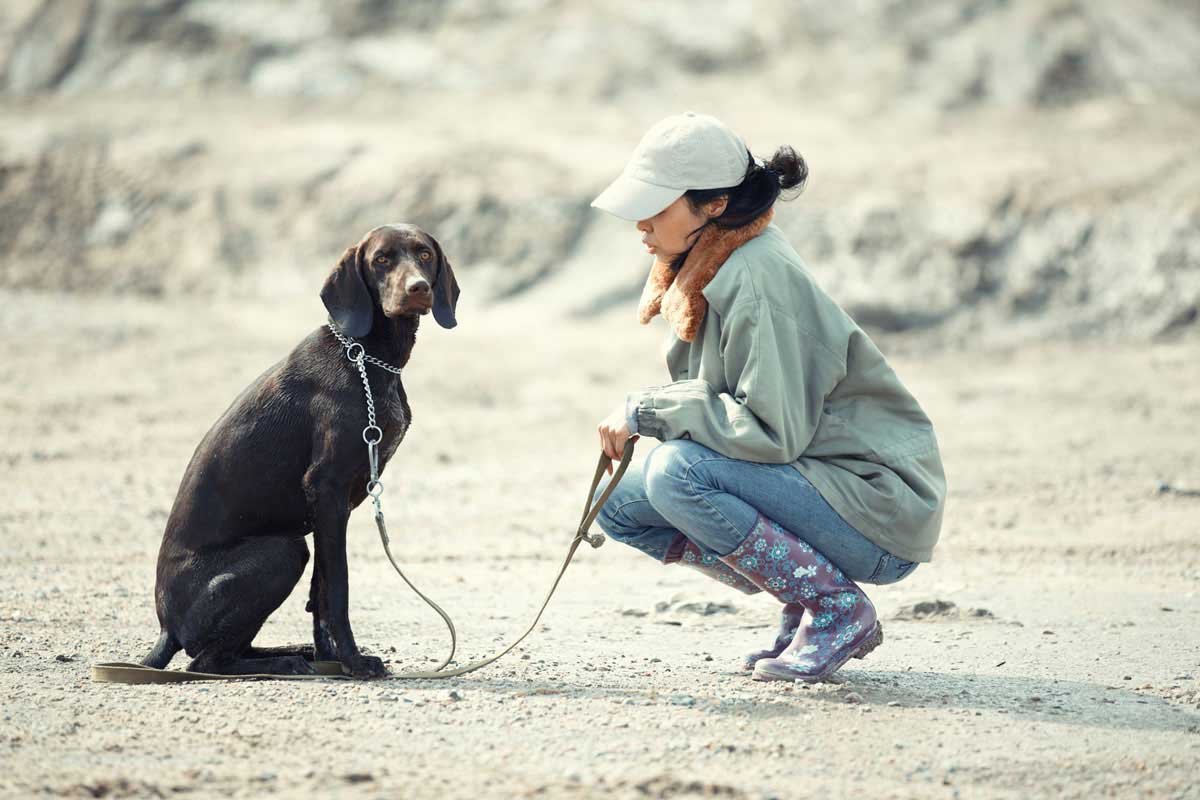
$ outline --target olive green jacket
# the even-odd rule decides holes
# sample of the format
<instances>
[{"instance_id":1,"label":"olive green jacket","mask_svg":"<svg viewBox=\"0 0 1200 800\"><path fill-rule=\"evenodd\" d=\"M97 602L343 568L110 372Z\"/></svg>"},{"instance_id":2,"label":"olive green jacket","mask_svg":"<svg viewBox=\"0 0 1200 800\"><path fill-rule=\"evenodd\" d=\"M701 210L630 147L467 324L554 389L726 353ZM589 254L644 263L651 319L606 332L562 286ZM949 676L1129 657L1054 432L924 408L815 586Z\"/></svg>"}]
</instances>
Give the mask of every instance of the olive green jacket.
<instances>
[{"instance_id":1,"label":"olive green jacket","mask_svg":"<svg viewBox=\"0 0 1200 800\"><path fill-rule=\"evenodd\" d=\"M777 226L773 224L734 251L703 290L708 306L702 327L690 343L669 332L665 353L672 383L644 390L634 396L637 432L663 440L689 438L728 457L764 463L789 463L802 473L841 516L872 541L899 558L922 562L931 560L942 518L947 485L931 420L900 381L870 338L816 283Z\"/></svg>"}]
</instances>

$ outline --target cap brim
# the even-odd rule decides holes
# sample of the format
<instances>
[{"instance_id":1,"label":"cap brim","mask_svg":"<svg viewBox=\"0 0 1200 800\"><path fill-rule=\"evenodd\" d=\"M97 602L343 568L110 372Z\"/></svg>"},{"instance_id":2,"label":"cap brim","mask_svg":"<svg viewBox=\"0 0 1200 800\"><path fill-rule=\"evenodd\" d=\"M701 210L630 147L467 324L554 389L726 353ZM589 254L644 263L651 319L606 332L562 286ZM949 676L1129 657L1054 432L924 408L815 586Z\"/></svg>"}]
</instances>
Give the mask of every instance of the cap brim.
<instances>
[{"instance_id":1,"label":"cap brim","mask_svg":"<svg viewBox=\"0 0 1200 800\"><path fill-rule=\"evenodd\" d=\"M655 216L678 198L683 195L685 190L663 187L645 182L623 173L592 201L591 206L608 212L625 220L638 221Z\"/></svg>"}]
</instances>

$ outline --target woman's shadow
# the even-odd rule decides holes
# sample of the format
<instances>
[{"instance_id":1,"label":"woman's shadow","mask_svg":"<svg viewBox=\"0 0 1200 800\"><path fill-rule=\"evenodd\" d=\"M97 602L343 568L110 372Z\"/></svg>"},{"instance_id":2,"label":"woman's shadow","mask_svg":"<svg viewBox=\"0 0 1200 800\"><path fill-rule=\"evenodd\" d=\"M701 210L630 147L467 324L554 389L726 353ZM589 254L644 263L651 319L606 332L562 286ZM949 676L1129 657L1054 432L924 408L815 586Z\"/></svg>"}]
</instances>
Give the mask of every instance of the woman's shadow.
<instances>
[{"instance_id":1,"label":"woman's shadow","mask_svg":"<svg viewBox=\"0 0 1200 800\"><path fill-rule=\"evenodd\" d=\"M1014 718L1121 729L1175 731L1200 733L1200 715L1183 706L1169 702L1158 696L1139 693L1123 687L1070 680L930 671L847 670L838 674L846 682L835 688L829 684L817 684L818 690L798 695L812 701L846 704L848 690L855 692L864 704L896 706L902 708L955 709L1006 713ZM797 712L796 702L770 703L773 712L763 708L758 697L759 713L786 715Z\"/></svg>"}]
</instances>

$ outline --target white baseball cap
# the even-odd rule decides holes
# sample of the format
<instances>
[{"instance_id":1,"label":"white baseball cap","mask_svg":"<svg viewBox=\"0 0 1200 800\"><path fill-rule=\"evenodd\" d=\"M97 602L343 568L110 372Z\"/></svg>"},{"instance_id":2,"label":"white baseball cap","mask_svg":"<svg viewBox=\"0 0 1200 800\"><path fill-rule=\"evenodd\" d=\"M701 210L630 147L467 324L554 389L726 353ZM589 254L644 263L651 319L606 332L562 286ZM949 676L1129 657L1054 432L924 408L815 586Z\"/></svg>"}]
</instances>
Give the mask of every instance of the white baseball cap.
<instances>
[{"instance_id":1,"label":"white baseball cap","mask_svg":"<svg viewBox=\"0 0 1200 800\"><path fill-rule=\"evenodd\" d=\"M688 111L662 119L646 132L621 174L590 205L607 211L622 219L639 221L656 215L689 190L735 187L744 180L751 159L744 141L724 124L712 116Z\"/></svg>"}]
</instances>

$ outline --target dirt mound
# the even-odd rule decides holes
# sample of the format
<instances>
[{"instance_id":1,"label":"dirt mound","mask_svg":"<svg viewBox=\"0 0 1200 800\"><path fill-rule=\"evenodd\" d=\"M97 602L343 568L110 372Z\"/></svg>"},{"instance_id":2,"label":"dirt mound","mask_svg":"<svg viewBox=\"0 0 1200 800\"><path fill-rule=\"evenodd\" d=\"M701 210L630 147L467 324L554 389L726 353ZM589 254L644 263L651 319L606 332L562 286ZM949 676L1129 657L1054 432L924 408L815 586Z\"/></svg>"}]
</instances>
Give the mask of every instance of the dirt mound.
<instances>
[{"instance_id":1,"label":"dirt mound","mask_svg":"<svg viewBox=\"0 0 1200 800\"><path fill-rule=\"evenodd\" d=\"M786 141L803 152L814 170L807 194L777 217L823 284L855 315L877 331L927 330L948 342L987 335L1156 335L1194 326L1200 302L1200 163L1191 144L1200 113L1200 14L1193 4L1094 2L895 0L868 8L768 1L750 13L736 4L395 2L311 0L299 3L165 0L21 0L0 10L0 120L0 286L49 290L216 294L310 293L341 250L374 224L405 219L435 231L477 297L493 301L526 293L559 276L547 305L594 312L635 298L644 260L628 230L602 225L588 203L618 169L647 124L688 106L710 111L734 123L760 157Z\"/></svg>"}]
</instances>

